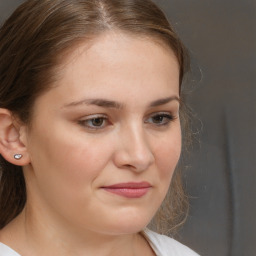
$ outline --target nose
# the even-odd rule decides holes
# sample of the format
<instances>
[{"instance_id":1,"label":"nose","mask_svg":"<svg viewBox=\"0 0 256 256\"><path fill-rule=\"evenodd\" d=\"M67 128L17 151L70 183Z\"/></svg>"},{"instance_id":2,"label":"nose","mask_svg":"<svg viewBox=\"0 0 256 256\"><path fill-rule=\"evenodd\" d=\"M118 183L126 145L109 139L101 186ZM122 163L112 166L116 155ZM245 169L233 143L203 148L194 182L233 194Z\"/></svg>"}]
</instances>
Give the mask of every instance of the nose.
<instances>
[{"instance_id":1,"label":"nose","mask_svg":"<svg viewBox=\"0 0 256 256\"><path fill-rule=\"evenodd\" d=\"M117 148L115 152L114 159L115 164L120 168L127 168L137 172L143 171L149 168L155 160L154 155L150 147L145 131L143 131L143 128L133 127L126 127L125 131L121 132L117 138L118 142Z\"/></svg>"}]
</instances>

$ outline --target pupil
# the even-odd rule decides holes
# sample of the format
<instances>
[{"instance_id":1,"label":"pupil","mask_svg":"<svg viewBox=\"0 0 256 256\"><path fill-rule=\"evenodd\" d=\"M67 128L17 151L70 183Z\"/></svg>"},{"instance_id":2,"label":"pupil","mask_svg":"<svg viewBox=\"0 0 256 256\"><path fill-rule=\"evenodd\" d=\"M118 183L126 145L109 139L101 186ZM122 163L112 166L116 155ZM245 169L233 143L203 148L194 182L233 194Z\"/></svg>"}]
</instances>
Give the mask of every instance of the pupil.
<instances>
[{"instance_id":1,"label":"pupil","mask_svg":"<svg viewBox=\"0 0 256 256\"><path fill-rule=\"evenodd\" d=\"M103 123L103 119L101 118L95 118L97 119L93 119L92 122L94 126L101 126Z\"/></svg>"},{"instance_id":2,"label":"pupil","mask_svg":"<svg viewBox=\"0 0 256 256\"><path fill-rule=\"evenodd\" d=\"M163 121L163 116L158 116L154 118L156 123L157 121L158 123Z\"/></svg>"}]
</instances>

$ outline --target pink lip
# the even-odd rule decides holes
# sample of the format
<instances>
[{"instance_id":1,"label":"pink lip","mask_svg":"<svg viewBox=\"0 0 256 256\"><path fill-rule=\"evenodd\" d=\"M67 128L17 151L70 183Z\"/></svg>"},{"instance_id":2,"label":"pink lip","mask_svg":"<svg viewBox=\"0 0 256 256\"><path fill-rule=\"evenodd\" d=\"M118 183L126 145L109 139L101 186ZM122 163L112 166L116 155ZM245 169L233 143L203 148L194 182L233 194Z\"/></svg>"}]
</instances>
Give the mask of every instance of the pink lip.
<instances>
[{"instance_id":1,"label":"pink lip","mask_svg":"<svg viewBox=\"0 0 256 256\"><path fill-rule=\"evenodd\" d=\"M105 190L111 193L115 194L128 198L139 198L145 195L152 186L147 182L142 182L138 183L134 182L130 182L126 183L121 183L108 186L104 187L101 187Z\"/></svg>"}]
</instances>

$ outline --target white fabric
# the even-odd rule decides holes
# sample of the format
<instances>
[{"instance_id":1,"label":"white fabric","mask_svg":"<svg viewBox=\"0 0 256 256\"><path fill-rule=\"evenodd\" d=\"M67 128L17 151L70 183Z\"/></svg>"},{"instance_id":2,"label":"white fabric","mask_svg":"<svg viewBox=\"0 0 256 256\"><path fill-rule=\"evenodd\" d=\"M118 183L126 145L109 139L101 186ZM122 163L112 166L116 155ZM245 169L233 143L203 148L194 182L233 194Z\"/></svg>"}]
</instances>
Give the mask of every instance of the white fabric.
<instances>
[{"instance_id":1,"label":"white fabric","mask_svg":"<svg viewBox=\"0 0 256 256\"><path fill-rule=\"evenodd\" d=\"M13 250L11 248L4 244L0 242L0 256L22 256L20 255Z\"/></svg>"},{"instance_id":2,"label":"white fabric","mask_svg":"<svg viewBox=\"0 0 256 256\"><path fill-rule=\"evenodd\" d=\"M171 238L164 235L161 235L147 229L145 229L143 233L145 237L148 241L157 256L200 256L186 246Z\"/></svg>"},{"instance_id":3,"label":"white fabric","mask_svg":"<svg viewBox=\"0 0 256 256\"><path fill-rule=\"evenodd\" d=\"M143 231L143 233L145 237L148 241L157 256L199 256L198 254L192 251L192 250L173 239L169 237L162 235L156 233L147 229ZM2 243L0 243L0 256L22 256L16 252L6 245Z\"/></svg>"}]
</instances>

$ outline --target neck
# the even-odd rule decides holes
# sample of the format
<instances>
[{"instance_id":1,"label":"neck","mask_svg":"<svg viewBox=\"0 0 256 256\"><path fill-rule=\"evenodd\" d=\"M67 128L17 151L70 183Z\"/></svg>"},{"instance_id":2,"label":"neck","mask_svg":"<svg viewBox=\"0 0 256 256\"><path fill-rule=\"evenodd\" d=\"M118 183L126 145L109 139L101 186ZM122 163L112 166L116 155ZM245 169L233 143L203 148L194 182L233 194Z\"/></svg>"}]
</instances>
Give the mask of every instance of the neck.
<instances>
[{"instance_id":1,"label":"neck","mask_svg":"<svg viewBox=\"0 0 256 256\"><path fill-rule=\"evenodd\" d=\"M61 256L72 255L81 256L86 254L89 255L111 256L154 255L150 247L144 238L139 233L120 235L113 235L103 234L87 230L76 230L65 223L60 224L55 221L51 222L51 218L43 218L46 216L36 216L32 211L27 208L25 208L22 213L2 230L0 238L2 242L8 245L22 255L32 256L43 255L63 255Z\"/></svg>"}]
</instances>

